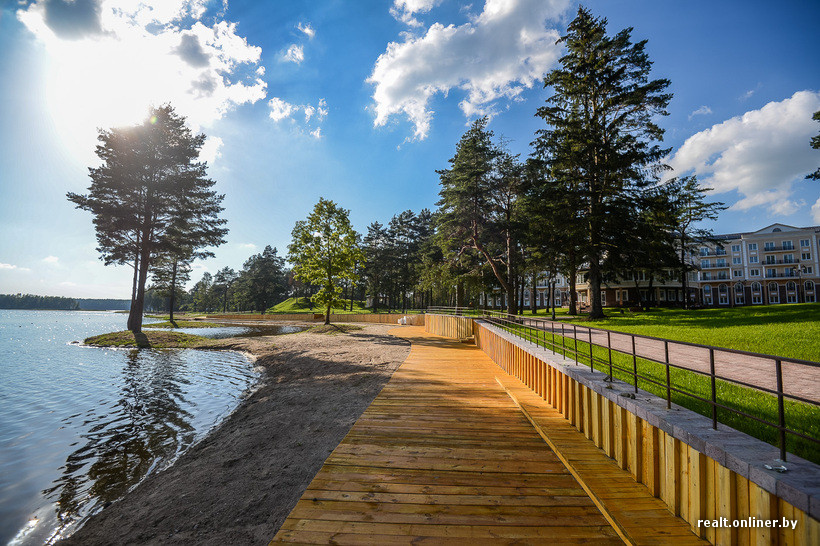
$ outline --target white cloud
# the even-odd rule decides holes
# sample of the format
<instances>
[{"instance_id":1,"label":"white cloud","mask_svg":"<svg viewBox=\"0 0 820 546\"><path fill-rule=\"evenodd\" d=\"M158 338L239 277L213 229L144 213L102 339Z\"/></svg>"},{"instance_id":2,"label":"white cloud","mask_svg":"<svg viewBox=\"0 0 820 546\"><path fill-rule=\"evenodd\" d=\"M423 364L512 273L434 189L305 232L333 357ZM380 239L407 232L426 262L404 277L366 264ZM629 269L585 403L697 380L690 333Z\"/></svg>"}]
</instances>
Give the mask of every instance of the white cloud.
<instances>
[{"instance_id":1,"label":"white cloud","mask_svg":"<svg viewBox=\"0 0 820 546\"><path fill-rule=\"evenodd\" d=\"M295 105L287 102L277 97L273 97L269 102L269 115L276 123L290 118L299 113L304 113L304 124L309 124L313 119L317 125L309 133L315 138L321 138L321 124L328 115L328 111L327 104L325 99L320 99L316 105L305 104Z\"/></svg>"},{"instance_id":2,"label":"white cloud","mask_svg":"<svg viewBox=\"0 0 820 546\"><path fill-rule=\"evenodd\" d=\"M270 109L269 116L272 119L277 122L289 117L296 108L291 104L277 97L274 97L269 100L268 104Z\"/></svg>"},{"instance_id":3,"label":"white cloud","mask_svg":"<svg viewBox=\"0 0 820 546\"><path fill-rule=\"evenodd\" d=\"M0 270L8 270L27 271L32 271L28 268L22 267L20 267L16 265L3 263L0 262Z\"/></svg>"},{"instance_id":4,"label":"white cloud","mask_svg":"<svg viewBox=\"0 0 820 546\"><path fill-rule=\"evenodd\" d=\"M251 243L241 243L237 245L240 249L247 250L254 250L258 247L255 244Z\"/></svg>"},{"instance_id":5,"label":"white cloud","mask_svg":"<svg viewBox=\"0 0 820 546\"><path fill-rule=\"evenodd\" d=\"M441 3L441 0L394 0L393 5L390 9L390 14L398 20L410 26L416 27L421 26L422 23L415 19L414 15L418 13L428 13L437 5Z\"/></svg>"},{"instance_id":6,"label":"white cloud","mask_svg":"<svg viewBox=\"0 0 820 546\"><path fill-rule=\"evenodd\" d=\"M55 256L48 256L42 259L42 261L49 264L55 264L59 263L59 258Z\"/></svg>"},{"instance_id":7,"label":"white cloud","mask_svg":"<svg viewBox=\"0 0 820 546\"><path fill-rule=\"evenodd\" d=\"M296 64L300 64L304 59L304 53L303 46L295 44L291 44L288 49L283 55L283 60L287 62L292 62Z\"/></svg>"},{"instance_id":8,"label":"white cloud","mask_svg":"<svg viewBox=\"0 0 820 546\"><path fill-rule=\"evenodd\" d=\"M812 205L811 210L813 221L819 224L820 224L820 198L818 198L818 200Z\"/></svg>"},{"instance_id":9,"label":"white cloud","mask_svg":"<svg viewBox=\"0 0 820 546\"><path fill-rule=\"evenodd\" d=\"M801 91L780 102L770 102L761 108L730 119L689 137L668 162L674 169L673 175L681 175L693 172L699 176L704 185L714 188L716 194L736 191L743 197L733 205L733 209L744 210L765 205L772 215L790 215L804 204L793 199L792 185L813 169L817 162L817 152L810 148L809 139L817 131L811 115L820 108L820 92Z\"/></svg>"},{"instance_id":10,"label":"white cloud","mask_svg":"<svg viewBox=\"0 0 820 546\"><path fill-rule=\"evenodd\" d=\"M221 149L225 142L220 137L212 136L206 137L206 139L200 151L200 155L199 157L200 161L204 161L211 165L219 158L222 156Z\"/></svg>"},{"instance_id":11,"label":"white cloud","mask_svg":"<svg viewBox=\"0 0 820 546\"><path fill-rule=\"evenodd\" d=\"M688 117L689 120L692 120L694 116L701 115L706 115L711 114L713 113L709 106L704 105L699 108L693 111Z\"/></svg>"},{"instance_id":12,"label":"white cloud","mask_svg":"<svg viewBox=\"0 0 820 546\"><path fill-rule=\"evenodd\" d=\"M195 129L214 122L239 105L264 99L267 85L262 79L261 48L251 45L239 34L236 23L205 15L209 0L100 0L96 2L59 2L39 0L17 12L17 17L43 44L50 60L46 87L51 90L48 103L58 127L68 143L75 143L78 150L93 150L97 127L113 127L139 122L146 116L148 106L170 102ZM82 6L94 7L62 18L55 10L78 10Z\"/></svg>"},{"instance_id":13,"label":"white cloud","mask_svg":"<svg viewBox=\"0 0 820 546\"><path fill-rule=\"evenodd\" d=\"M315 31L309 23L304 24L300 23L297 25L297 29L302 32L310 39L314 38L316 33Z\"/></svg>"},{"instance_id":14,"label":"white cloud","mask_svg":"<svg viewBox=\"0 0 820 546\"><path fill-rule=\"evenodd\" d=\"M559 37L557 30L545 28L545 21L559 17L567 8L568 0L486 0L482 13L461 26L434 23L422 36L403 34L404 42L391 42L377 60L367 82L375 86L374 95L375 126L384 126L390 117L397 114L404 114L415 126L414 137L421 140L428 135L433 114L428 107L429 100L437 93L447 95L451 89L458 88L467 94L459 105L466 116L492 114L495 101L502 98L515 99L526 88L532 88L557 61L562 48L554 43ZM393 5L421 11L430 2L401 2Z\"/></svg>"}]
</instances>

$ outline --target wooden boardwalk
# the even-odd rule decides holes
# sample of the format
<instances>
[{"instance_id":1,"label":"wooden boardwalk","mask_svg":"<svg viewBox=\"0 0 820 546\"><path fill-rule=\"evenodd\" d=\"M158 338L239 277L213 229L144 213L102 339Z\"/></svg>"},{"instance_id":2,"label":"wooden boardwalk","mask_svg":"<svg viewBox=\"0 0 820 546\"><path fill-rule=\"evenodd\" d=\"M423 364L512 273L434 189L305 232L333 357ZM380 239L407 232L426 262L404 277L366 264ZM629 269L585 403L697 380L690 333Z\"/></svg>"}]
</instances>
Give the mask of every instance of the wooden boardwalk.
<instances>
[{"instance_id":1,"label":"wooden boardwalk","mask_svg":"<svg viewBox=\"0 0 820 546\"><path fill-rule=\"evenodd\" d=\"M428 334L418 327L405 327L390 332L412 341L411 354L322 467L271 542L354 544L482 543L622 544L624 540L637 543L694 543L698 540L683 521L639 495L641 484L632 496L626 482L617 482L619 496L635 497L634 510L628 514L656 526L658 533L646 532L636 541L599 509L600 503L577 479L546 442L503 387L515 382L476 347ZM609 460L600 451L601 465ZM578 441L589 442L578 432ZM562 428L563 440L569 432Z\"/></svg>"}]
</instances>

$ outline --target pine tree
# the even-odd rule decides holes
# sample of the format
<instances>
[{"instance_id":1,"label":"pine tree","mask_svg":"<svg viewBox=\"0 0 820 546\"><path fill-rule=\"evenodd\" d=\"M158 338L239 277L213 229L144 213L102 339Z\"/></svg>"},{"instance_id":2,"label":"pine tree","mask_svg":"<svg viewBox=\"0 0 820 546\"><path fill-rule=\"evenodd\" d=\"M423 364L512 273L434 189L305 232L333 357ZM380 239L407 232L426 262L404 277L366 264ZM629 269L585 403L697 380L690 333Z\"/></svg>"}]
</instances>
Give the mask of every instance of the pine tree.
<instances>
[{"instance_id":1,"label":"pine tree","mask_svg":"<svg viewBox=\"0 0 820 546\"><path fill-rule=\"evenodd\" d=\"M151 109L146 121L137 126L100 131L96 153L103 163L100 167L89 169L91 184L87 196L70 193L66 196L80 208L93 214L99 253L105 264L130 264L134 269L132 285L132 301L127 328L136 333L141 332L145 295L145 284L152 264L160 256L222 244L227 230L222 226L227 222L219 217L223 196L213 191L214 181L207 177L207 164L197 160L206 135L194 135L170 105Z\"/></svg>"},{"instance_id":2,"label":"pine tree","mask_svg":"<svg viewBox=\"0 0 820 546\"><path fill-rule=\"evenodd\" d=\"M554 178L571 183L571 189L581 201L580 213L585 223L584 257L588 264L592 319L603 317L599 295L602 279L602 259L617 247L623 218L617 214L618 207L640 195L643 188L656 179L660 168L656 163L669 151L660 148L655 142L662 140L664 131L652 119L658 115L665 115L671 95L665 92L670 82L664 79L649 80L651 63L645 50L646 41L631 42L631 29L626 29L611 37L606 34L606 20L594 17L586 8L579 8L577 15L560 41L566 45L567 53L560 61L560 67L550 72L543 83L554 92L537 114L549 127L538 132L536 146L545 152Z\"/></svg>"}]
</instances>

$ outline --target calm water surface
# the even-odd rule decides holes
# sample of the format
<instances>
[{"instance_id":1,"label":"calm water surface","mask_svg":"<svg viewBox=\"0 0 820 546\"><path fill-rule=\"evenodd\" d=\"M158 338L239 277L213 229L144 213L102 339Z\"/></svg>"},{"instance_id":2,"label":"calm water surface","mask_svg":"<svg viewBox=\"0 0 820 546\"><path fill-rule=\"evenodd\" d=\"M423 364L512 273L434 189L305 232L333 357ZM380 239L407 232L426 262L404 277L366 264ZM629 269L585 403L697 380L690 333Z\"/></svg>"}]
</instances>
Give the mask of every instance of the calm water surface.
<instances>
[{"instance_id":1,"label":"calm water surface","mask_svg":"<svg viewBox=\"0 0 820 546\"><path fill-rule=\"evenodd\" d=\"M42 544L73 531L86 517L127 492L148 473L168 465L231 411L258 378L251 362L239 353L189 350L117 350L85 347L69 344L92 335L125 329L127 315L101 312L15 311L0 310L0 544ZM219 337L253 333L247 329L200 329L191 332Z\"/></svg>"}]
</instances>

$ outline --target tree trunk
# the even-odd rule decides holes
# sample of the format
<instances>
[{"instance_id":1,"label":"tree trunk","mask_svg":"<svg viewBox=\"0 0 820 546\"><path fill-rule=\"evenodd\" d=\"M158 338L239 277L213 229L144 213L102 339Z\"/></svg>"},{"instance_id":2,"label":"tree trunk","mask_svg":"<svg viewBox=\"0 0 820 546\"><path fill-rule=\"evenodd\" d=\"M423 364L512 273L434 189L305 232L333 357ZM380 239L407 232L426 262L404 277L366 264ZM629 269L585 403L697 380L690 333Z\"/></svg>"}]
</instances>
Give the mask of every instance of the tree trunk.
<instances>
[{"instance_id":1,"label":"tree trunk","mask_svg":"<svg viewBox=\"0 0 820 546\"><path fill-rule=\"evenodd\" d=\"M463 308L464 304L464 293L463 280L459 279L456 286L456 308Z\"/></svg>"},{"instance_id":2,"label":"tree trunk","mask_svg":"<svg viewBox=\"0 0 820 546\"><path fill-rule=\"evenodd\" d=\"M325 325L329 325L330 324L330 320L331 304L329 303L326 310L324 323Z\"/></svg>"},{"instance_id":3,"label":"tree trunk","mask_svg":"<svg viewBox=\"0 0 820 546\"><path fill-rule=\"evenodd\" d=\"M140 264L136 298L132 305L132 309L129 318L130 323L133 316L134 321L129 329L136 334L141 333L145 294L145 286L147 279L148 270L150 255L147 244L145 244L140 257Z\"/></svg>"},{"instance_id":4,"label":"tree trunk","mask_svg":"<svg viewBox=\"0 0 820 546\"><path fill-rule=\"evenodd\" d=\"M573 268L571 271L568 279L569 283L569 291L568 314L571 315L577 315L577 302L576 283L577 269Z\"/></svg>"},{"instance_id":5,"label":"tree trunk","mask_svg":"<svg viewBox=\"0 0 820 546\"><path fill-rule=\"evenodd\" d=\"M552 308L551 317L553 321L556 319L555 294L555 282L553 281L549 283L549 292L552 304Z\"/></svg>"},{"instance_id":6,"label":"tree trunk","mask_svg":"<svg viewBox=\"0 0 820 546\"><path fill-rule=\"evenodd\" d=\"M597 260L596 256L590 261L588 287L588 295L590 310L589 319L600 319L605 317L602 307L600 298L601 282L601 278L600 265Z\"/></svg>"},{"instance_id":7,"label":"tree trunk","mask_svg":"<svg viewBox=\"0 0 820 546\"><path fill-rule=\"evenodd\" d=\"M537 294L537 274L534 273L531 278L530 297L530 306L532 314L536 316L538 307L536 298Z\"/></svg>"},{"instance_id":8,"label":"tree trunk","mask_svg":"<svg viewBox=\"0 0 820 546\"><path fill-rule=\"evenodd\" d=\"M681 238L681 281L683 292L683 300L685 309L689 309L690 306L688 289L687 282L688 282L687 275L687 269L685 259L685 240L683 236Z\"/></svg>"},{"instance_id":9,"label":"tree trunk","mask_svg":"<svg viewBox=\"0 0 820 546\"><path fill-rule=\"evenodd\" d=\"M174 318L173 314L175 302L176 283L177 269L177 261L178 260L174 259L172 269L171 288L169 302L169 321L173 324Z\"/></svg>"},{"instance_id":10,"label":"tree trunk","mask_svg":"<svg viewBox=\"0 0 820 546\"><path fill-rule=\"evenodd\" d=\"M127 323L127 329L133 331L134 326L137 322L136 318L133 312L136 300L139 266L139 254L136 252L134 259L134 263L133 267L134 271L132 283L132 287L131 304L129 310L129 315Z\"/></svg>"}]
</instances>

